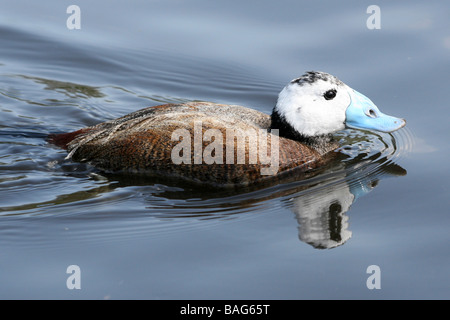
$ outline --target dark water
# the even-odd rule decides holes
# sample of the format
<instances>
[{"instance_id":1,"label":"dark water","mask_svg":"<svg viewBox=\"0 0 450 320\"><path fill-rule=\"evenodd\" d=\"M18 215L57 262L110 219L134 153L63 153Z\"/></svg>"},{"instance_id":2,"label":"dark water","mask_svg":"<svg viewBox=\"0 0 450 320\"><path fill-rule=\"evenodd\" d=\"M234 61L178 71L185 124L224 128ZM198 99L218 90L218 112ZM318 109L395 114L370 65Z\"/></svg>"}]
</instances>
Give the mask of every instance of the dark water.
<instances>
[{"instance_id":1,"label":"dark water","mask_svg":"<svg viewBox=\"0 0 450 320\"><path fill-rule=\"evenodd\" d=\"M441 1L394 3L380 0L381 29L369 30L366 24L370 2L302 1L136 1L130 2L76 1L81 10L81 30L68 30L66 9L72 1L12 1L1 4L0 16L0 298L120 299L125 298L169 299L409 299L429 298L446 299L450 298L450 228L448 170L450 40L449 5ZM66 152L45 143L47 133L71 131L117 117L141 108L162 103L198 100L244 105L269 114L283 85L307 70L322 70L333 74L374 101L383 112L407 118L407 127L391 135L354 130L339 132L342 154L348 156L312 178L254 190L246 189L235 192L206 189L169 181L150 181L132 177L105 175L90 167L65 160ZM69 290L66 284L70 264L80 266L81 289ZM379 266L381 289L367 289L370 265Z\"/></svg>"}]
</instances>

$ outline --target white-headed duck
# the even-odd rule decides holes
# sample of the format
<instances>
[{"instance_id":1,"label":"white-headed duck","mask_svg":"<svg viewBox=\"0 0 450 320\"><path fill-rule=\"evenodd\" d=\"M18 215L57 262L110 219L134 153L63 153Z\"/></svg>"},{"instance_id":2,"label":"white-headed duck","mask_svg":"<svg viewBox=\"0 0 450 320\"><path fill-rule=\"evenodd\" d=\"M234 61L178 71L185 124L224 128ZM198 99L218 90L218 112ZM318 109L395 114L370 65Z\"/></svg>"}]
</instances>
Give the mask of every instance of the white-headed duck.
<instances>
[{"instance_id":1,"label":"white-headed duck","mask_svg":"<svg viewBox=\"0 0 450 320\"><path fill-rule=\"evenodd\" d=\"M146 108L119 118L73 132L52 135L49 141L68 150L68 158L81 162L88 162L102 170L110 172L133 172L176 177L218 185L252 184L259 181L297 172L306 172L324 165L328 159L327 154L339 147L332 137L332 133L343 129L347 126L386 132L397 130L405 125L405 120L383 114L369 98L354 90L332 75L322 72L310 71L288 83L280 93L271 115L237 105L226 105L207 102L192 102L177 104L168 104Z\"/></svg>"}]
</instances>

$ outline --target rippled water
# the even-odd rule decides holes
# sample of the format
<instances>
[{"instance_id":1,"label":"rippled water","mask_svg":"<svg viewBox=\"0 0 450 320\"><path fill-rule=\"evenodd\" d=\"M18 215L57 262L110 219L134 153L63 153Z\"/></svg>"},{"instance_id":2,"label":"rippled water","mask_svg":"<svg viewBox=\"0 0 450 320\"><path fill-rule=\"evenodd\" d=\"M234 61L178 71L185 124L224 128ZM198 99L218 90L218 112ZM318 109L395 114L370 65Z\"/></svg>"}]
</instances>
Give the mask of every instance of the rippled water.
<instances>
[{"instance_id":1,"label":"rippled water","mask_svg":"<svg viewBox=\"0 0 450 320\"><path fill-rule=\"evenodd\" d=\"M69 30L66 26L68 3L17 1L2 6L0 27L0 298L131 298L172 299L431 298L448 299L450 293L448 244L450 237L448 170L448 103L447 98L450 43L449 6L440 2L397 4L381 1L381 30L369 30L366 25L368 3L342 5L331 1L307 2L171 2L133 2L133 6L105 1L81 2L81 30ZM341 143L340 157L308 180L293 179L272 186L234 190L212 189L169 180L105 174L88 165L66 160L66 152L45 142L49 133L70 131L112 119L150 105L198 100L244 105L270 114L279 91L290 80L311 69L328 71L370 98L386 113L406 118L408 126L392 134L347 129L335 135ZM81 272L81 289L68 290L66 283L69 265L79 265ZM369 265L379 265L381 272L381 289L370 290L366 285Z\"/></svg>"}]
</instances>

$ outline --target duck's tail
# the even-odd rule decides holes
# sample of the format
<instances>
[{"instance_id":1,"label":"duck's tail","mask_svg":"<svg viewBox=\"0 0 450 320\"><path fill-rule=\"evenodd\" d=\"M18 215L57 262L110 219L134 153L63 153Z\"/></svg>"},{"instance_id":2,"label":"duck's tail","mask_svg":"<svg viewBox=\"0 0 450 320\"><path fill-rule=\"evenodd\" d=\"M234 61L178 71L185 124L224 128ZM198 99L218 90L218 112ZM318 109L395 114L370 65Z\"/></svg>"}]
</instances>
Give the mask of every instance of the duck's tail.
<instances>
[{"instance_id":1,"label":"duck's tail","mask_svg":"<svg viewBox=\"0 0 450 320\"><path fill-rule=\"evenodd\" d=\"M81 129L76 131L67 133L62 133L50 134L48 135L46 140L50 143L55 145L66 150L67 150L70 143L72 141L77 137L82 134L90 130L86 129Z\"/></svg>"}]
</instances>

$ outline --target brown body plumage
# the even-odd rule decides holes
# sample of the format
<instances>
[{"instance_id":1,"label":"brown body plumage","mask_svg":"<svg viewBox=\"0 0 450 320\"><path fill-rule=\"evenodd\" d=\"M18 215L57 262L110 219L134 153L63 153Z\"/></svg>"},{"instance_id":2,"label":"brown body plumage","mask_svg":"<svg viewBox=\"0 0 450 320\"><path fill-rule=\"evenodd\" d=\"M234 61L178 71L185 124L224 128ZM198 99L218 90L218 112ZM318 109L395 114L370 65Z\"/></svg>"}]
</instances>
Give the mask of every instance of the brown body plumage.
<instances>
[{"instance_id":1,"label":"brown body plumage","mask_svg":"<svg viewBox=\"0 0 450 320\"><path fill-rule=\"evenodd\" d=\"M181 104L169 104L143 109L117 119L69 133L52 136L50 140L55 144L68 150L69 156L75 161L88 162L100 169L111 172L127 172L179 177L190 180L218 185L241 184L246 185L265 180L278 179L291 173L304 173L323 165L326 161L324 155L336 148L336 144L328 143L320 148L315 148L281 136L274 137L270 131L271 117L261 112L240 106L215 104L206 102L192 102ZM262 162L259 156L262 151L266 150L257 136L261 132L267 133L267 155L269 159L274 151L271 148L273 139L278 139L278 162L274 174L262 174L261 169L271 166L266 162ZM181 129L190 136L190 163L174 163L172 150L183 141L179 136L172 137L173 132ZM201 137L201 150L195 148L195 135L200 132L194 132L201 123L202 136L211 128L221 133L210 140ZM208 164L202 157L212 141L221 142L222 153L216 148L212 153L216 161ZM244 143L237 138L231 142L226 140L231 130L238 137L247 136L248 140ZM249 140L251 147L256 147L258 154L256 161L252 159L249 150ZM227 158L227 148L233 148L233 159ZM237 158L241 151L246 155L244 163Z\"/></svg>"}]
</instances>

